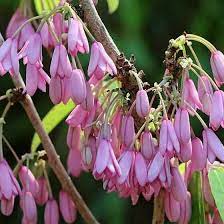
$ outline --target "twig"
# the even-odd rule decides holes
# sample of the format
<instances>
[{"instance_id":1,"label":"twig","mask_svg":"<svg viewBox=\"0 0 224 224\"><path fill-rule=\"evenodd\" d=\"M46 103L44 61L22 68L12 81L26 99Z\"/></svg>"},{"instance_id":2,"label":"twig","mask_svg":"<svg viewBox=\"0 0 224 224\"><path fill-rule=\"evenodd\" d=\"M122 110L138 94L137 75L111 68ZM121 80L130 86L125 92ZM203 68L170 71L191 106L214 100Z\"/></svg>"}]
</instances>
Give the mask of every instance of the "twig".
<instances>
[{"instance_id":1,"label":"twig","mask_svg":"<svg viewBox=\"0 0 224 224\"><path fill-rule=\"evenodd\" d=\"M60 160L60 158L56 152L56 151L52 142L45 130L42 124L41 120L37 111L30 96L26 95L22 101L23 102L21 102L34 128L41 140L43 147L47 153L49 166L51 167L61 184L64 190L68 192L76 205L77 208L79 212L87 224L98 224L98 222L92 214L91 212L84 201L74 185L71 179L67 173L65 169ZM20 75L12 77L12 79L14 83L17 88L23 87L23 89L25 85Z\"/></svg>"},{"instance_id":2,"label":"twig","mask_svg":"<svg viewBox=\"0 0 224 224\"><path fill-rule=\"evenodd\" d=\"M109 56L111 57L114 62L116 62L117 58L120 54L120 52L107 30L100 17L97 12L93 2L92 0L79 0L80 3L84 12L84 19L97 41L101 42Z\"/></svg>"}]
</instances>

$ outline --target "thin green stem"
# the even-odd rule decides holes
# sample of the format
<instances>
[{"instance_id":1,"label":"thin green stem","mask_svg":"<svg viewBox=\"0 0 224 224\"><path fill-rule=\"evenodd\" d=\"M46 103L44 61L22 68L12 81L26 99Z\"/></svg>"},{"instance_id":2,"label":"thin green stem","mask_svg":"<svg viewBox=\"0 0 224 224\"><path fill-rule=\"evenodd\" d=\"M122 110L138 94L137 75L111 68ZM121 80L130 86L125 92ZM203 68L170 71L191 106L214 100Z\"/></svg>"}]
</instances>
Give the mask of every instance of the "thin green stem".
<instances>
[{"instance_id":1,"label":"thin green stem","mask_svg":"<svg viewBox=\"0 0 224 224\"><path fill-rule=\"evenodd\" d=\"M186 38L187 40L191 40L199 42L206 46L211 52L215 52L217 50L214 45L213 46L210 42L203 38L197 35L191 34L186 34Z\"/></svg>"},{"instance_id":2,"label":"thin green stem","mask_svg":"<svg viewBox=\"0 0 224 224\"><path fill-rule=\"evenodd\" d=\"M3 140L13 155L19 164L20 160L15 151L7 139L3 134L2 136Z\"/></svg>"},{"instance_id":3,"label":"thin green stem","mask_svg":"<svg viewBox=\"0 0 224 224\"><path fill-rule=\"evenodd\" d=\"M164 115L167 120L168 118L168 117L165 105L163 98L160 92L161 91L157 91L157 93L159 96L162 106Z\"/></svg>"},{"instance_id":4,"label":"thin green stem","mask_svg":"<svg viewBox=\"0 0 224 224\"><path fill-rule=\"evenodd\" d=\"M205 70L203 69L197 65L196 64L192 64L192 66L199 70L202 74L206 75L208 79L209 79L213 86L214 86L215 90L219 90L218 86L216 84L207 72L203 71Z\"/></svg>"},{"instance_id":5,"label":"thin green stem","mask_svg":"<svg viewBox=\"0 0 224 224\"><path fill-rule=\"evenodd\" d=\"M53 197L53 195L51 185L50 183L48 174L46 170L46 167L44 167L43 170L44 176L46 180L49 193L49 198L52 199Z\"/></svg>"},{"instance_id":6,"label":"thin green stem","mask_svg":"<svg viewBox=\"0 0 224 224\"><path fill-rule=\"evenodd\" d=\"M192 43L191 42L187 42L187 46L188 46L196 62L198 66L202 68L202 67L198 58L192 46Z\"/></svg>"},{"instance_id":7,"label":"thin green stem","mask_svg":"<svg viewBox=\"0 0 224 224\"><path fill-rule=\"evenodd\" d=\"M48 19L47 22L49 29L50 32L58 44L59 42L60 44L60 41L56 33L53 29Z\"/></svg>"}]
</instances>

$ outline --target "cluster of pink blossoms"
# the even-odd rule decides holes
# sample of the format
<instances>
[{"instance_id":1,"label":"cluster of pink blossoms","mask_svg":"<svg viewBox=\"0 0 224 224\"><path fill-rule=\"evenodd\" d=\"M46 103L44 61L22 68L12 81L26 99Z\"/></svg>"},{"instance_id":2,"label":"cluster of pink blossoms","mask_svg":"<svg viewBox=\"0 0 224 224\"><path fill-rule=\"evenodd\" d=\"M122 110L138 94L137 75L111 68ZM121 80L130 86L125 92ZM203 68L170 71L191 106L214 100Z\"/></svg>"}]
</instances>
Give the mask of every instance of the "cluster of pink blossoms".
<instances>
[{"instance_id":1,"label":"cluster of pink blossoms","mask_svg":"<svg viewBox=\"0 0 224 224\"><path fill-rule=\"evenodd\" d=\"M46 92L46 85L49 84L49 94L53 104L66 103L71 99L77 105L66 120L68 127L67 144L69 148L67 166L69 174L78 177L82 171L91 171L95 179L103 181L103 188L109 192L117 192L119 196L125 198L130 197L133 204L137 204L140 194L147 200L158 196L161 191L165 191L164 203L167 218L172 222L183 224L189 222L191 215L191 196L187 186L194 171L202 172L204 199L214 211L213 216L208 216L209 222L215 224L221 222L210 188L208 178L208 167L217 160L224 163L224 147L215 132L220 126L224 128L224 92L219 88L224 82L224 55L212 46L207 46L211 51L211 66L215 81L203 70L200 63L196 64L183 52L183 57L177 57L176 52L187 46L191 46L191 41L202 40L198 36L186 34L170 42L169 48L173 53L166 52L166 58L175 60L175 65L179 70L179 74L174 74L173 65L167 63L165 75L161 83L155 83L154 87L146 89L135 69L131 68L125 73L120 75L122 68L115 65L100 42L92 40L89 64L86 77L78 58L78 54L88 54L90 48L84 25L73 9L66 3L60 6L51 16L44 17L36 31L18 9L13 16L5 33L7 38L0 48L0 74L3 75L8 72L12 75L18 75L20 58L26 66L26 93L32 96L38 89ZM5 160L0 163L1 174L4 173L4 180L0 179L1 209L3 214L10 215L13 209L14 197L19 194L21 198L20 205L23 211L23 223L37 223L36 203L41 205L46 204L45 211L45 223L58 223L59 217L59 211L58 206L47 186L46 180L42 177L37 180L27 167L22 167L19 172L19 178L23 187L22 192ZM74 222L76 215L75 206L66 192L61 191L59 197L60 210L64 219L68 223ZM124 93L121 75L129 76L136 81L137 91ZM202 139L195 136L190 123L190 117L197 117L203 126ZM50 68L50 77L44 70L42 51L43 46L52 54ZM209 116L209 126L200 118L199 111ZM180 173L179 167L180 163L185 163L186 167L184 175ZM198 88L191 78L192 72L198 76ZM148 94L151 90L154 94L149 103ZM156 107L154 100L157 95L160 102ZM65 20L64 11L70 15L69 19ZM182 86L178 85L178 80L182 78Z\"/></svg>"}]
</instances>

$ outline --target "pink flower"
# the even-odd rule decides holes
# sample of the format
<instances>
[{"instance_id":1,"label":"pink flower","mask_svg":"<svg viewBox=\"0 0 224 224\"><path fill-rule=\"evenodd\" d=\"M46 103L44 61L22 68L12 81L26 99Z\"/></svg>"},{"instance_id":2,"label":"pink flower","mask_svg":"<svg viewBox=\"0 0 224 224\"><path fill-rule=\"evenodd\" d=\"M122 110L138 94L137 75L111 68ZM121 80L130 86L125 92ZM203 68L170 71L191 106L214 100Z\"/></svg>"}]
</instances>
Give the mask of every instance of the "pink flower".
<instances>
[{"instance_id":1,"label":"pink flower","mask_svg":"<svg viewBox=\"0 0 224 224\"><path fill-rule=\"evenodd\" d=\"M164 201L165 207L165 211L166 215L170 222L177 222L179 220L180 216L180 202L176 201L173 196L171 192L166 191L165 198L165 203Z\"/></svg>"},{"instance_id":2,"label":"pink flower","mask_svg":"<svg viewBox=\"0 0 224 224\"><path fill-rule=\"evenodd\" d=\"M72 69L68 56L67 51L64 45L60 44L55 47L50 67L50 73L51 77L52 77L50 82L49 91L50 97L53 103L56 104L61 103L59 102L67 103L71 96L71 81Z\"/></svg>"},{"instance_id":3,"label":"pink flower","mask_svg":"<svg viewBox=\"0 0 224 224\"><path fill-rule=\"evenodd\" d=\"M99 146L98 146L96 159L93 172L94 176L98 177L99 176L103 173L107 171L109 175L114 176L116 175L119 176L121 175L121 170L119 165L114 154L110 141L104 138L102 138L99 143Z\"/></svg>"},{"instance_id":4,"label":"pink flower","mask_svg":"<svg viewBox=\"0 0 224 224\"><path fill-rule=\"evenodd\" d=\"M218 51L212 52L211 56L210 61L211 66L214 77L217 84L218 85L220 86L221 85L224 83L224 56L222 52L217 50Z\"/></svg>"},{"instance_id":5,"label":"pink flower","mask_svg":"<svg viewBox=\"0 0 224 224\"><path fill-rule=\"evenodd\" d=\"M87 38L84 31L83 26L80 20L76 18L71 18L70 21L69 29L68 34L68 49L69 53L73 56L76 56L78 52L83 53L89 53L89 46Z\"/></svg>"},{"instance_id":6,"label":"pink flower","mask_svg":"<svg viewBox=\"0 0 224 224\"><path fill-rule=\"evenodd\" d=\"M26 191L21 195L22 199L21 207L23 211L23 223L29 223L36 224L37 222L37 210L36 206L35 201L31 192Z\"/></svg>"},{"instance_id":7,"label":"pink flower","mask_svg":"<svg viewBox=\"0 0 224 224\"><path fill-rule=\"evenodd\" d=\"M190 167L194 170L192 171L200 171L206 167L207 159L207 150L203 148L203 145L200 139L198 138L194 138L192 141L192 155L191 160L192 166Z\"/></svg>"},{"instance_id":8,"label":"pink flower","mask_svg":"<svg viewBox=\"0 0 224 224\"><path fill-rule=\"evenodd\" d=\"M178 154L180 151L180 146L176 133L174 129L174 127L171 121L166 119L165 118L162 122L160 130L159 148L160 152L163 154L166 152L170 152L168 153L173 154L173 150L175 150Z\"/></svg>"},{"instance_id":9,"label":"pink flower","mask_svg":"<svg viewBox=\"0 0 224 224\"><path fill-rule=\"evenodd\" d=\"M12 196L9 200L4 198L3 196L1 199L1 210L2 214L6 216L10 216L11 215L13 211L14 205L15 196Z\"/></svg>"},{"instance_id":10,"label":"pink flower","mask_svg":"<svg viewBox=\"0 0 224 224\"><path fill-rule=\"evenodd\" d=\"M24 53L20 53L25 59L26 63L29 63L38 67L42 66L42 42L41 37L39 33L34 33L34 34L30 36L27 42L27 45L20 51Z\"/></svg>"},{"instance_id":11,"label":"pink flower","mask_svg":"<svg viewBox=\"0 0 224 224\"><path fill-rule=\"evenodd\" d=\"M82 169L82 162L81 153L79 148L76 148L69 150L69 154L67 159L67 163L68 173L76 177L80 176Z\"/></svg>"},{"instance_id":12,"label":"pink flower","mask_svg":"<svg viewBox=\"0 0 224 224\"><path fill-rule=\"evenodd\" d=\"M19 59L17 53L17 43L16 39L13 39L9 38L1 45L0 50L0 75L3 75L8 72L13 76L14 75L18 75L19 73Z\"/></svg>"},{"instance_id":13,"label":"pink flower","mask_svg":"<svg viewBox=\"0 0 224 224\"><path fill-rule=\"evenodd\" d=\"M198 93L193 81L188 77L186 77L184 81L183 88L183 97L184 101L185 101L189 104L190 104L192 108L196 110L197 109L201 109L202 107L202 105L200 101ZM190 107L185 103L184 102L185 107L193 114L193 113Z\"/></svg>"},{"instance_id":14,"label":"pink flower","mask_svg":"<svg viewBox=\"0 0 224 224\"><path fill-rule=\"evenodd\" d=\"M125 146L129 147L132 143L135 136L135 135L134 118L130 115L124 115L122 119L121 128L121 137L122 141L125 145Z\"/></svg>"},{"instance_id":15,"label":"pink flower","mask_svg":"<svg viewBox=\"0 0 224 224\"><path fill-rule=\"evenodd\" d=\"M37 194L35 195L35 199L38 205L43 205L47 202L48 198L48 189L46 179L43 177L41 177L37 179L37 184L38 182L39 188Z\"/></svg>"},{"instance_id":16,"label":"pink flower","mask_svg":"<svg viewBox=\"0 0 224 224\"><path fill-rule=\"evenodd\" d=\"M150 109L149 102L147 94L145 90L140 90L137 92L136 99L136 110L138 115L143 118L147 116L149 113Z\"/></svg>"},{"instance_id":17,"label":"pink flower","mask_svg":"<svg viewBox=\"0 0 224 224\"><path fill-rule=\"evenodd\" d=\"M171 168L171 172L173 179L172 177L171 191L174 198L176 200L180 202L181 202L187 199L187 189L182 176L181 175L178 169L179 168L173 167Z\"/></svg>"},{"instance_id":18,"label":"pink flower","mask_svg":"<svg viewBox=\"0 0 224 224\"><path fill-rule=\"evenodd\" d=\"M153 141L151 133L148 131L146 131L142 133L141 138L141 151L144 157L149 160L154 156L155 152L155 145Z\"/></svg>"},{"instance_id":19,"label":"pink flower","mask_svg":"<svg viewBox=\"0 0 224 224\"><path fill-rule=\"evenodd\" d=\"M152 161L149 166L148 173L148 180L150 183L154 181L159 175L159 174L163 167L165 159L164 158L160 151L158 151L155 155Z\"/></svg>"},{"instance_id":20,"label":"pink flower","mask_svg":"<svg viewBox=\"0 0 224 224\"><path fill-rule=\"evenodd\" d=\"M198 80L198 94L200 101L202 104L202 111L208 115L209 115L211 110L212 104L212 99L213 91L212 86L207 76L203 75Z\"/></svg>"},{"instance_id":21,"label":"pink flower","mask_svg":"<svg viewBox=\"0 0 224 224\"><path fill-rule=\"evenodd\" d=\"M110 57L109 57L104 48L100 42L94 42L91 49L91 55L88 70L88 74L91 78L91 76L95 76L98 80L101 80L105 74L107 72L112 75L114 74L115 75L117 74L117 70L115 65Z\"/></svg>"},{"instance_id":22,"label":"pink flower","mask_svg":"<svg viewBox=\"0 0 224 224\"><path fill-rule=\"evenodd\" d=\"M48 24L45 22L40 32L41 37L43 46L46 48L51 48L56 46L56 41L52 34L49 30ZM55 28L54 25L52 21L49 21L51 27L55 32Z\"/></svg>"},{"instance_id":23,"label":"pink flower","mask_svg":"<svg viewBox=\"0 0 224 224\"><path fill-rule=\"evenodd\" d=\"M203 139L204 151L205 149L208 153L208 158L211 163L213 163L216 157L223 162L224 162L224 147L220 140L219 139L216 135L211 129L208 128L203 130ZM210 155L210 152L212 154Z\"/></svg>"},{"instance_id":24,"label":"pink flower","mask_svg":"<svg viewBox=\"0 0 224 224\"><path fill-rule=\"evenodd\" d=\"M13 15L7 27L6 33L6 37L9 38L11 38L16 31L27 19L21 12L20 9L17 9ZM20 32L15 38L18 44L18 49L20 49L24 46L25 42L29 39L29 37L35 33L35 32L31 24L29 23L27 23Z\"/></svg>"},{"instance_id":25,"label":"pink flower","mask_svg":"<svg viewBox=\"0 0 224 224\"><path fill-rule=\"evenodd\" d=\"M215 91L213 96L212 98L212 102L210 114L210 126L214 129L212 130L217 130L224 120L224 92L221 90L217 90L219 91Z\"/></svg>"},{"instance_id":26,"label":"pink flower","mask_svg":"<svg viewBox=\"0 0 224 224\"><path fill-rule=\"evenodd\" d=\"M19 171L19 178L25 191L27 191L31 192L34 197L38 194L39 189L39 185L37 181L32 173L26 166L22 166Z\"/></svg>"},{"instance_id":27,"label":"pink flower","mask_svg":"<svg viewBox=\"0 0 224 224\"><path fill-rule=\"evenodd\" d=\"M93 109L94 105L94 98L91 87L89 83L90 82L86 82L86 97L82 103L81 106L84 110L89 111L91 111Z\"/></svg>"},{"instance_id":28,"label":"pink flower","mask_svg":"<svg viewBox=\"0 0 224 224\"><path fill-rule=\"evenodd\" d=\"M59 222L59 212L58 205L56 201L57 200L51 199L50 199L46 204L44 215L44 220L45 224L58 224Z\"/></svg>"},{"instance_id":29,"label":"pink flower","mask_svg":"<svg viewBox=\"0 0 224 224\"><path fill-rule=\"evenodd\" d=\"M71 125L68 130L67 137L67 145L68 145L70 149L79 148L80 148L80 141L81 131L81 127L79 126L75 127L71 127Z\"/></svg>"},{"instance_id":30,"label":"pink flower","mask_svg":"<svg viewBox=\"0 0 224 224\"><path fill-rule=\"evenodd\" d=\"M191 137L190 126L189 115L187 109L185 109L181 108L177 110L175 117L174 125L175 131L179 141L180 145L180 151L179 156L181 160L185 162L190 160L191 159L192 151Z\"/></svg>"},{"instance_id":31,"label":"pink flower","mask_svg":"<svg viewBox=\"0 0 224 224\"><path fill-rule=\"evenodd\" d=\"M55 31L58 37L61 37L64 32L65 34L67 30L66 21L64 19L62 14L60 13L56 13L53 17L53 24L55 28Z\"/></svg>"},{"instance_id":32,"label":"pink flower","mask_svg":"<svg viewBox=\"0 0 224 224\"><path fill-rule=\"evenodd\" d=\"M5 175L0 175L0 194L2 198L3 196L5 200L9 200L13 197L19 194L21 194L21 190L19 185L11 169L5 159L0 162L0 173Z\"/></svg>"},{"instance_id":33,"label":"pink flower","mask_svg":"<svg viewBox=\"0 0 224 224\"><path fill-rule=\"evenodd\" d=\"M143 156L139 151L137 154L136 152L135 162L134 166L136 178L139 184L139 185L144 187L147 181L147 167L146 162Z\"/></svg>"},{"instance_id":34,"label":"pink flower","mask_svg":"<svg viewBox=\"0 0 224 224\"><path fill-rule=\"evenodd\" d=\"M59 205L62 216L66 223L74 223L76 219L76 213L77 213L75 205L70 196L67 192L61 190L59 194Z\"/></svg>"},{"instance_id":35,"label":"pink flower","mask_svg":"<svg viewBox=\"0 0 224 224\"><path fill-rule=\"evenodd\" d=\"M73 101L77 104L81 104L86 98L87 96L86 83L83 72L79 69L76 69L72 71L71 80L71 97Z\"/></svg>"},{"instance_id":36,"label":"pink flower","mask_svg":"<svg viewBox=\"0 0 224 224\"><path fill-rule=\"evenodd\" d=\"M191 196L189 192L187 192L187 198L183 201L180 203L180 217L178 221L178 224L182 224L189 223L191 216Z\"/></svg>"},{"instance_id":37,"label":"pink flower","mask_svg":"<svg viewBox=\"0 0 224 224\"><path fill-rule=\"evenodd\" d=\"M36 66L29 63L28 62L26 69L26 89L27 93L31 96L33 96L37 89L38 88L44 92L46 92L46 83L50 84L50 79L49 77L46 73L42 68L37 68Z\"/></svg>"}]
</instances>

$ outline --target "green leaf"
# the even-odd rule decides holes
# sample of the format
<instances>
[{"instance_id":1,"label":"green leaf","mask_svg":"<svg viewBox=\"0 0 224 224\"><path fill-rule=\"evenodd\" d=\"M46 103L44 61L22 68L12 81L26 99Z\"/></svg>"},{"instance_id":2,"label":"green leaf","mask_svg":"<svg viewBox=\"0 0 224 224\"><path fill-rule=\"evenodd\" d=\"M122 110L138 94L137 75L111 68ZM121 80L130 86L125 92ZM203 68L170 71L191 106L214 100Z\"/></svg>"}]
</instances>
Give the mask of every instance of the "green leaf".
<instances>
[{"instance_id":1,"label":"green leaf","mask_svg":"<svg viewBox=\"0 0 224 224\"><path fill-rule=\"evenodd\" d=\"M34 0L34 3L36 10L39 15L43 13L43 11L48 11L52 10L55 6L59 4L60 0Z\"/></svg>"},{"instance_id":2,"label":"green leaf","mask_svg":"<svg viewBox=\"0 0 224 224\"><path fill-rule=\"evenodd\" d=\"M221 168L216 167L211 169L210 170L208 174L209 181L211 188L212 194L215 200L216 205L219 211L220 216L222 219L223 222L224 220L224 169L220 167Z\"/></svg>"},{"instance_id":3,"label":"green leaf","mask_svg":"<svg viewBox=\"0 0 224 224\"><path fill-rule=\"evenodd\" d=\"M45 129L48 134L67 116L73 109L74 107L74 103L71 101L69 101L66 105L62 104L62 103L55 106L49 111L43 119L42 122ZM39 136L35 133L32 140L31 149L32 152L35 152L41 142Z\"/></svg>"},{"instance_id":4,"label":"green leaf","mask_svg":"<svg viewBox=\"0 0 224 224\"><path fill-rule=\"evenodd\" d=\"M192 177L192 178L190 182L189 189L191 194L192 206L192 214L190 222L192 224L196 224L194 223L201 224L206 224L205 215L204 200L202 192L202 176L200 172L195 172Z\"/></svg>"},{"instance_id":5,"label":"green leaf","mask_svg":"<svg viewBox=\"0 0 224 224\"><path fill-rule=\"evenodd\" d=\"M114 13L117 9L119 5L119 0L107 0L109 12L110 14Z\"/></svg>"}]
</instances>

